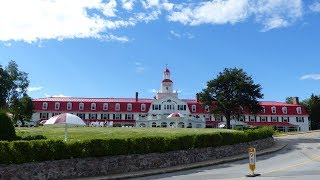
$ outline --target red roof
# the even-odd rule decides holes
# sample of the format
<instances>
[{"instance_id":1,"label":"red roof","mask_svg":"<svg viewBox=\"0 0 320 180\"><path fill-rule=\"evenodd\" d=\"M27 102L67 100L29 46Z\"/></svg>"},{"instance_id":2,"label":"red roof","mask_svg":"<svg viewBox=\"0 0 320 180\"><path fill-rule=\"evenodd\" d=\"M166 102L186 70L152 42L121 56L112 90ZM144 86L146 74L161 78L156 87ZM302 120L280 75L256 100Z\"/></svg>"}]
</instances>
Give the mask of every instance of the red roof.
<instances>
[{"instance_id":1,"label":"red roof","mask_svg":"<svg viewBox=\"0 0 320 180\"><path fill-rule=\"evenodd\" d=\"M161 82L171 82L172 84L172 80L168 79L165 79Z\"/></svg>"},{"instance_id":2,"label":"red roof","mask_svg":"<svg viewBox=\"0 0 320 180\"><path fill-rule=\"evenodd\" d=\"M33 101L50 102L96 102L94 103L103 102L125 102L129 103L136 102L136 99L134 98L87 98L69 97L49 97L47 98L43 98L33 99ZM143 103L150 103L155 99L138 98L138 102Z\"/></svg>"},{"instance_id":3,"label":"red roof","mask_svg":"<svg viewBox=\"0 0 320 180\"><path fill-rule=\"evenodd\" d=\"M206 124L215 125L216 125L218 124L222 122L220 121L206 121Z\"/></svg>"},{"instance_id":4,"label":"red roof","mask_svg":"<svg viewBox=\"0 0 320 180\"><path fill-rule=\"evenodd\" d=\"M290 124L289 122L244 122L247 124L253 126L279 126L290 127L294 127L299 125Z\"/></svg>"},{"instance_id":5,"label":"red roof","mask_svg":"<svg viewBox=\"0 0 320 180\"><path fill-rule=\"evenodd\" d=\"M300 105L294 104L288 104L283 102L269 101L261 101L260 104L262 106L288 106L286 107L291 106L298 106Z\"/></svg>"},{"instance_id":6,"label":"red roof","mask_svg":"<svg viewBox=\"0 0 320 180\"><path fill-rule=\"evenodd\" d=\"M170 73L169 69L167 67L164 72L169 73Z\"/></svg>"}]
</instances>

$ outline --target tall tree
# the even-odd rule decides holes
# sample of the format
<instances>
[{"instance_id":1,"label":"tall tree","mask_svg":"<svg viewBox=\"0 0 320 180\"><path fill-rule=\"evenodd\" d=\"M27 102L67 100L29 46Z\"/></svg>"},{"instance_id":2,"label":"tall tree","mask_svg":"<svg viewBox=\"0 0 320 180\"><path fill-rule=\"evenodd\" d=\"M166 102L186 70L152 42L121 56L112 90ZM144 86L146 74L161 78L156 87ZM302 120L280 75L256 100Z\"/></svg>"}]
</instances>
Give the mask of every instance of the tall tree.
<instances>
[{"instance_id":1,"label":"tall tree","mask_svg":"<svg viewBox=\"0 0 320 180\"><path fill-rule=\"evenodd\" d=\"M293 97L287 97L286 99L286 103L289 104L293 104Z\"/></svg>"},{"instance_id":2,"label":"tall tree","mask_svg":"<svg viewBox=\"0 0 320 180\"><path fill-rule=\"evenodd\" d=\"M248 108L249 111L255 114L261 111L262 109L257 99L263 98L263 94L261 92L261 87L259 84L255 84L251 77L247 75L248 74L241 69L233 68L225 68L223 72L220 72L218 76L214 79L207 82L207 88L203 89L202 92L198 93L197 96L198 100L204 105L210 105L213 113L217 113L225 116L227 120L227 128L230 129L231 128L230 123L231 116L238 116L243 113L243 108Z\"/></svg>"},{"instance_id":3,"label":"tall tree","mask_svg":"<svg viewBox=\"0 0 320 180\"><path fill-rule=\"evenodd\" d=\"M305 108L308 112L310 116L311 124L311 129L320 129L320 96L319 96L312 94L310 97L310 98L303 100L301 103Z\"/></svg>"},{"instance_id":4,"label":"tall tree","mask_svg":"<svg viewBox=\"0 0 320 180\"><path fill-rule=\"evenodd\" d=\"M24 94L22 98L18 99L15 100L10 107L10 112L14 113L13 114L13 121L16 122L19 120L21 121L24 126L24 124L25 121L29 121L31 118L33 113L34 107L32 100L32 98L26 94Z\"/></svg>"}]
</instances>

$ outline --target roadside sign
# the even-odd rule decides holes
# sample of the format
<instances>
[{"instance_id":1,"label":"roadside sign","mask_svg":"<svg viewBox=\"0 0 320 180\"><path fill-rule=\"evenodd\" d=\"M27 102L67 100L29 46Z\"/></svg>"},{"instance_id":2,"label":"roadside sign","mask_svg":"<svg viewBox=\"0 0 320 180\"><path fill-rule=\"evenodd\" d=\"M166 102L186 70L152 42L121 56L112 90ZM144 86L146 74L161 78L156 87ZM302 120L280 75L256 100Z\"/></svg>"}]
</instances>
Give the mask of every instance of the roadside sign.
<instances>
[{"instance_id":1,"label":"roadside sign","mask_svg":"<svg viewBox=\"0 0 320 180\"><path fill-rule=\"evenodd\" d=\"M250 148L248 149L249 155L249 167L252 173L252 175L254 175L254 171L256 166L256 152L255 148Z\"/></svg>"}]
</instances>

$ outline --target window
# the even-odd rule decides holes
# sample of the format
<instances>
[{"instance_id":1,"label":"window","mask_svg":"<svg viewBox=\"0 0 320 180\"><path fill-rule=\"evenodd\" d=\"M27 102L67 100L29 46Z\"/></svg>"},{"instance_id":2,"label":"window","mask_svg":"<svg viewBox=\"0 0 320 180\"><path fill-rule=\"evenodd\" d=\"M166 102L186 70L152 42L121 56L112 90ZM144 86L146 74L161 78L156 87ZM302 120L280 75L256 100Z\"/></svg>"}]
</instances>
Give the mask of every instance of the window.
<instances>
[{"instance_id":1,"label":"window","mask_svg":"<svg viewBox=\"0 0 320 180\"><path fill-rule=\"evenodd\" d=\"M60 104L61 103L57 102L55 104L55 110L59 110L60 108Z\"/></svg>"},{"instance_id":2,"label":"window","mask_svg":"<svg viewBox=\"0 0 320 180\"><path fill-rule=\"evenodd\" d=\"M250 120L248 121L252 122L256 122L256 117L254 116L249 116Z\"/></svg>"},{"instance_id":3,"label":"window","mask_svg":"<svg viewBox=\"0 0 320 180\"><path fill-rule=\"evenodd\" d=\"M166 122L162 122L161 125L161 127L167 127L167 123Z\"/></svg>"},{"instance_id":4,"label":"window","mask_svg":"<svg viewBox=\"0 0 320 180\"><path fill-rule=\"evenodd\" d=\"M267 122L267 117L265 116L261 116L260 118L260 122Z\"/></svg>"},{"instance_id":5,"label":"window","mask_svg":"<svg viewBox=\"0 0 320 180\"><path fill-rule=\"evenodd\" d=\"M282 117L282 122L289 122L289 117Z\"/></svg>"},{"instance_id":6,"label":"window","mask_svg":"<svg viewBox=\"0 0 320 180\"><path fill-rule=\"evenodd\" d=\"M96 103L91 103L91 110L96 110Z\"/></svg>"},{"instance_id":7,"label":"window","mask_svg":"<svg viewBox=\"0 0 320 180\"><path fill-rule=\"evenodd\" d=\"M155 104L153 104L152 107L153 110L161 110L161 105Z\"/></svg>"},{"instance_id":8,"label":"window","mask_svg":"<svg viewBox=\"0 0 320 180\"><path fill-rule=\"evenodd\" d=\"M140 126L141 127L146 127L145 123L141 123Z\"/></svg>"},{"instance_id":9,"label":"window","mask_svg":"<svg viewBox=\"0 0 320 180\"><path fill-rule=\"evenodd\" d=\"M101 119L109 119L109 114L101 114Z\"/></svg>"},{"instance_id":10,"label":"window","mask_svg":"<svg viewBox=\"0 0 320 180\"><path fill-rule=\"evenodd\" d=\"M192 109L191 107L192 111L192 112L196 112L196 105L192 105Z\"/></svg>"},{"instance_id":11,"label":"window","mask_svg":"<svg viewBox=\"0 0 320 180\"><path fill-rule=\"evenodd\" d=\"M283 114L287 114L287 107L282 107L282 110Z\"/></svg>"},{"instance_id":12,"label":"window","mask_svg":"<svg viewBox=\"0 0 320 180\"><path fill-rule=\"evenodd\" d=\"M40 113L40 119L48 119L48 113Z\"/></svg>"},{"instance_id":13,"label":"window","mask_svg":"<svg viewBox=\"0 0 320 180\"><path fill-rule=\"evenodd\" d=\"M47 109L48 107L48 103L47 102L43 102L42 107L42 109Z\"/></svg>"},{"instance_id":14,"label":"window","mask_svg":"<svg viewBox=\"0 0 320 180\"><path fill-rule=\"evenodd\" d=\"M52 117L58 115L62 113L59 113L55 112L57 113L52 113Z\"/></svg>"},{"instance_id":15,"label":"window","mask_svg":"<svg viewBox=\"0 0 320 180\"><path fill-rule=\"evenodd\" d=\"M178 105L178 110L184 110L185 112L186 108L186 105Z\"/></svg>"},{"instance_id":16,"label":"window","mask_svg":"<svg viewBox=\"0 0 320 180\"><path fill-rule=\"evenodd\" d=\"M208 112L209 112L209 105L206 105L205 107L205 111Z\"/></svg>"},{"instance_id":17,"label":"window","mask_svg":"<svg viewBox=\"0 0 320 180\"><path fill-rule=\"evenodd\" d=\"M302 114L302 112L301 107L297 107L296 110L298 114Z\"/></svg>"},{"instance_id":18,"label":"window","mask_svg":"<svg viewBox=\"0 0 320 180\"><path fill-rule=\"evenodd\" d=\"M271 110L274 115L276 112L276 107L272 106L274 107L271 107Z\"/></svg>"},{"instance_id":19,"label":"window","mask_svg":"<svg viewBox=\"0 0 320 180\"><path fill-rule=\"evenodd\" d=\"M89 115L89 119L97 119L97 114L93 113L90 113Z\"/></svg>"},{"instance_id":20,"label":"window","mask_svg":"<svg viewBox=\"0 0 320 180\"><path fill-rule=\"evenodd\" d=\"M278 122L278 117L271 117L271 122Z\"/></svg>"},{"instance_id":21,"label":"window","mask_svg":"<svg viewBox=\"0 0 320 180\"><path fill-rule=\"evenodd\" d=\"M264 113L265 113L265 106L262 106L262 108L261 112Z\"/></svg>"},{"instance_id":22,"label":"window","mask_svg":"<svg viewBox=\"0 0 320 180\"><path fill-rule=\"evenodd\" d=\"M121 114L113 114L113 119L118 120L122 119L121 118Z\"/></svg>"},{"instance_id":23,"label":"window","mask_svg":"<svg viewBox=\"0 0 320 180\"><path fill-rule=\"evenodd\" d=\"M239 121L245 122L245 116L240 116L239 119Z\"/></svg>"},{"instance_id":24,"label":"window","mask_svg":"<svg viewBox=\"0 0 320 180\"><path fill-rule=\"evenodd\" d=\"M126 120L133 120L133 116L134 118L133 114L126 114L125 117Z\"/></svg>"},{"instance_id":25,"label":"window","mask_svg":"<svg viewBox=\"0 0 320 180\"><path fill-rule=\"evenodd\" d=\"M79 103L79 110L83 110L84 108L84 103Z\"/></svg>"},{"instance_id":26,"label":"window","mask_svg":"<svg viewBox=\"0 0 320 180\"><path fill-rule=\"evenodd\" d=\"M77 113L76 115L82 119L85 119L85 113Z\"/></svg>"},{"instance_id":27,"label":"window","mask_svg":"<svg viewBox=\"0 0 320 180\"><path fill-rule=\"evenodd\" d=\"M120 104L118 103L115 104L115 109L116 111L120 111Z\"/></svg>"},{"instance_id":28,"label":"window","mask_svg":"<svg viewBox=\"0 0 320 180\"><path fill-rule=\"evenodd\" d=\"M103 106L103 110L108 110L108 103L104 103Z\"/></svg>"},{"instance_id":29,"label":"window","mask_svg":"<svg viewBox=\"0 0 320 180\"><path fill-rule=\"evenodd\" d=\"M153 122L152 125L152 127L156 127L156 122Z\"/></svg>"},{"instance_id":30,"label":"window","mask_svg":"<svg viewBox=\"0 0 320 180\"><path fill-rule=\"evenodd\" d=\"M146 111L146 104L141 104L141 111Z\"/></svg>"},{"instance_id":31,"label":"window","mask_svg":"<svg viewBox=\"0 0 320 180\"><path fill-rule=\"evenodd\" d=\"M304 122L304 117L296 117L296 122Z\"/></svg>"},{"instance_id":32,"label":"window","mask_svg":"<svg viewBox=\"0 0 320 180\"><path fill-rule=\"evenodd\" d=\"M69 102L67 104L67 110L71 110L72 108L72 104L73 103Z\"/></svg>"},{"instance_id":33,"label":"window","mask_svg":"<svg viewBox=\"0 0 320 180\"><path fill-rule=\"evenodd\" d=\"M127 105L127 111L132 111L132 104L130 103L128 104Z\"/></svg>"}]
</instances>

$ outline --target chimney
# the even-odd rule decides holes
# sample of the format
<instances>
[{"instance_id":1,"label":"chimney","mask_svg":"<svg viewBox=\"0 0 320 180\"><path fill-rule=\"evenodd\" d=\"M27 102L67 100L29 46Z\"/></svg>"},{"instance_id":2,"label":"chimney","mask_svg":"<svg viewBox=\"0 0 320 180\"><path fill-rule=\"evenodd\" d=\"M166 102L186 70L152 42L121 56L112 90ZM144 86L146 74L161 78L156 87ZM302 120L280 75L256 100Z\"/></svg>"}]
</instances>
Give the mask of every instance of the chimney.
<instances>
[{"instance_id":1,"label":"chimney","mask_svg":"<svg viewBox=\"0 0 320 180\"><path fill-rule=\"evenodd\" d=\"M293 104L298 105L299 105L299 98L297 97L292 97L293 103Z\"/></svg>"},{"instance_id":2,"label":"chimney","mask_svg":"<svg viewBox=\"0 0 320 180\"><path fill-rule=\"evenodd\" d=\"M138 102L138 92L136 92L135 95L136 102Z\"/></svg>"}]
</instances>

